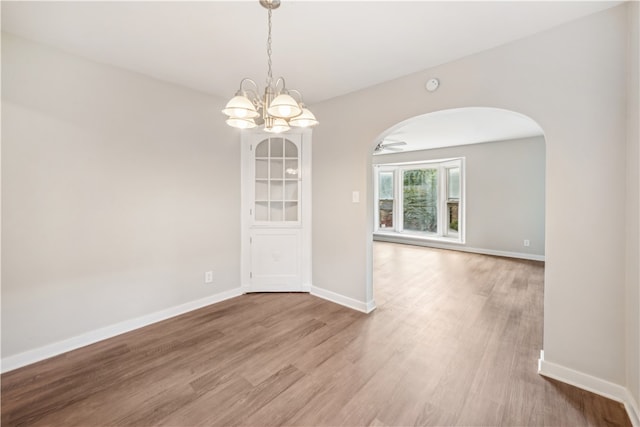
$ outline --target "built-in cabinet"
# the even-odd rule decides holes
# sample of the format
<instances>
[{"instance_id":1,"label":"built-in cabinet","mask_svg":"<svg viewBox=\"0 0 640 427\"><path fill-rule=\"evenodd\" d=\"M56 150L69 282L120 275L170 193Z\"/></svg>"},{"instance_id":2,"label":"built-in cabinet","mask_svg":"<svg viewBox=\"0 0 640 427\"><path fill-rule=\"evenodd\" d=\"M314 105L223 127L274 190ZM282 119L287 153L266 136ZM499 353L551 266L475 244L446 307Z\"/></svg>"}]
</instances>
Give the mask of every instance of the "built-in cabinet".
<instances>
[{"instance_id":1,"label":"built-in cabinet","mask_svg":"<svg viewBox=\"0 0 640 427\"><path fill-rule=\"evenodd\" d=\"M242 137L242 252L241 273L244 292L284 291L309 291L311 275L311 232L310 228L311 202L310 145L311 133L307 131L302 133L272 134L263 132L245 133Z\"/></svg>"}]
</instances>

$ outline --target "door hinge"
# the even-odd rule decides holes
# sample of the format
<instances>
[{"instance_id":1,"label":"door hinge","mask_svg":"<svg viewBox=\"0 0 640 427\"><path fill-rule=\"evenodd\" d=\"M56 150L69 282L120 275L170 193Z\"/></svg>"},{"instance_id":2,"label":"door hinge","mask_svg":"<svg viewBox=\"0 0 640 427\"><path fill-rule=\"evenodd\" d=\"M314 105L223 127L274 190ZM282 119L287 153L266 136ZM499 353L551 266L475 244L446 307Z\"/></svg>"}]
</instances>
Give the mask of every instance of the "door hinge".
<instances>
[{"instance_id":1,"label":"door hinge","mask_svg":"<svg viewBox=\"0 0 640 427\"><path fill-rule=\"evenodd\" d=\"M250 209L250 216L254 215L252 213L252 209Z\"/></svg>"},{"instance_id":2,"label":"door hinge","mask_svg":"<svg viewBox=\"0 0 640 427\"><path fill-rule=\"evenodd\" d=\"M249 146L249 150L252 151L252 144Z\"/></svg>"},{"instance_id":3,"label":"door hinge","mask_svg":"<svg viewBox=\"0 0 640 427\"><path fill-rule=\"evenodd\" d=\"M252 244L252 237L250 237L250 244Z\"/></svg>"},{"instance_id":4,"label":"door hinge","mask_svg":"<svg viewBox=\"0 0 640 427\"><path fill-rule=\"evenodd\" d=\"M252 279L252 272L250 272L250 279Z\"/></svg>"}]
</instances>

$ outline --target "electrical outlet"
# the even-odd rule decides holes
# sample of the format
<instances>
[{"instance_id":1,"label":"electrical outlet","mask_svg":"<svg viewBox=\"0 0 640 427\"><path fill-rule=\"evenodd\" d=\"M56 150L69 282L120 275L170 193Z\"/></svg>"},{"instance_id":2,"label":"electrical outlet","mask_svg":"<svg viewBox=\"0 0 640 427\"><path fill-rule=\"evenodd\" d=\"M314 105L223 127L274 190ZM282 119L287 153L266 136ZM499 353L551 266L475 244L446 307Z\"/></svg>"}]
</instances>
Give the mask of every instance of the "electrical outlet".
<instances>
[{"instance_id":1,"label":"electrical outlet","mask_svg":"<svg viewBox=\"0 0 640 427\"><path fill-rule=\"evenodd\" d=\"M213 281L213 271L209 271L205 272L205 277L204 282L207 283L212 283Z\"/></svg>"},{"instance_id":2,"label":"electrical outlet","mask_svg":"<svg viewBox=\"0 0 640 427\"><path fill-rule=\"evenodd\" d=\"M530 245L530 240L526 239L525 239L523 244L524 244L525 247L529 247Z\"/></svg>"}]
</instances>

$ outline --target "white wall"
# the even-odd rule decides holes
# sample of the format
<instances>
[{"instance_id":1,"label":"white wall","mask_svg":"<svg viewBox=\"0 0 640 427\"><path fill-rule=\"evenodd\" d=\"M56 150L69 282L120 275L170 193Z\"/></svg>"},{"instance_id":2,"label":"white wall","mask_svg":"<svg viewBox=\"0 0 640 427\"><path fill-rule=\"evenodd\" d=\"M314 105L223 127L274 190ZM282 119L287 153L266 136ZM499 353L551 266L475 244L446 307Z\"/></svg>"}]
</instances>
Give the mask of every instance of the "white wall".
<instances>
[{"instance_id":1,"label":"white wall","mask_svg":"<svg viewBox=\"0 0 640 427\"><path fill-rule=\"evenodd\" d=\"M79 58L5 33L2 36L2 354L4 358L213 295L239 286L239 193L240 187L238 134L226 126L219 112L225 101L136 74ZM215 270L215 282L206 286L203 281L205 270Z\"/></svg>"},{"instance_id":2,"label":"white wall","mask_svg":"<svg viewBox=\"0 0 640 427\"><path fill-rule=\"evenodd\" d=\"M626 118L626 68L627 8L626 4L528 38L313 106L321 124L314 133L313 150L314 285L366 302L370 297L372 206L371 155L376 136L389 127L408 118L438 110L472 106L503 108L525 114L537 122L545 130L546 152L546 249L544 348L547 361L617 385L625 385L625 235L624 231ZM438 91L429 94L423 87L428 77L438 77L442 83ZM352 190L366 192L367 196L359 205L351 202ZM416 55L429 51L428 45L416 46Z\"/></svg>"},{"instance_id":3,"label":"white wall","mask_svg":"<svg viewBox=\"0 0 640 427\"><path fill-rule=\"evenodd\" d=\"M428 150L372 156L374 164L444 159L458 157L465 157L466 204L465 208L466 220L466 243L462 246L486 252L496 252L521 256L544 257L544 244L545 156L544 137L537 137L514 140L500 141ZM523 247L524 238L530 240L530 247ZM455 249L462 245L443 245Z\"/></svg>"},{"instance_id":4,"label":"white wall","mask_svg":"<svg viewBox=\"0 0 640 427\"><path fill-rule=\"evenodd\" d=\"M640 209L639 205L640 197L640 98L639 94L640 64L640 3L632 2L629 6L629 21L628 70L627 110L628 124L627 147L627 291L626 303L627 347L627 384L636 402L636 410L640 416L640 242Z\"/></svg>"}]
</instances>

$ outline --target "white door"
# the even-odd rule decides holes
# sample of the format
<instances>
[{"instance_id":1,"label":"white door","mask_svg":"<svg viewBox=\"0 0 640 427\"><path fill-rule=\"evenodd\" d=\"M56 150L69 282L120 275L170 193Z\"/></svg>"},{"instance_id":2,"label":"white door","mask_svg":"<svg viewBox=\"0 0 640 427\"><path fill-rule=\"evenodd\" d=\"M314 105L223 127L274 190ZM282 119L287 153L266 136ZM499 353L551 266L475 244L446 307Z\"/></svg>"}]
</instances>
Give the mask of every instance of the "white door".
<instances>
[{"instance_id":1,"label":"white door","mask_svg":"<svg viewBox=\"0 0 640 427\"><path fill-rule=\"evenodd\" d=\"M243 135L242 176L242 208L243 214L242 229L242 279L245 292L283 291L308 291L310 278L310 171L309 146L310 132L279 135L260 133L248 133Z\"/></svg>"}]
</instances>

